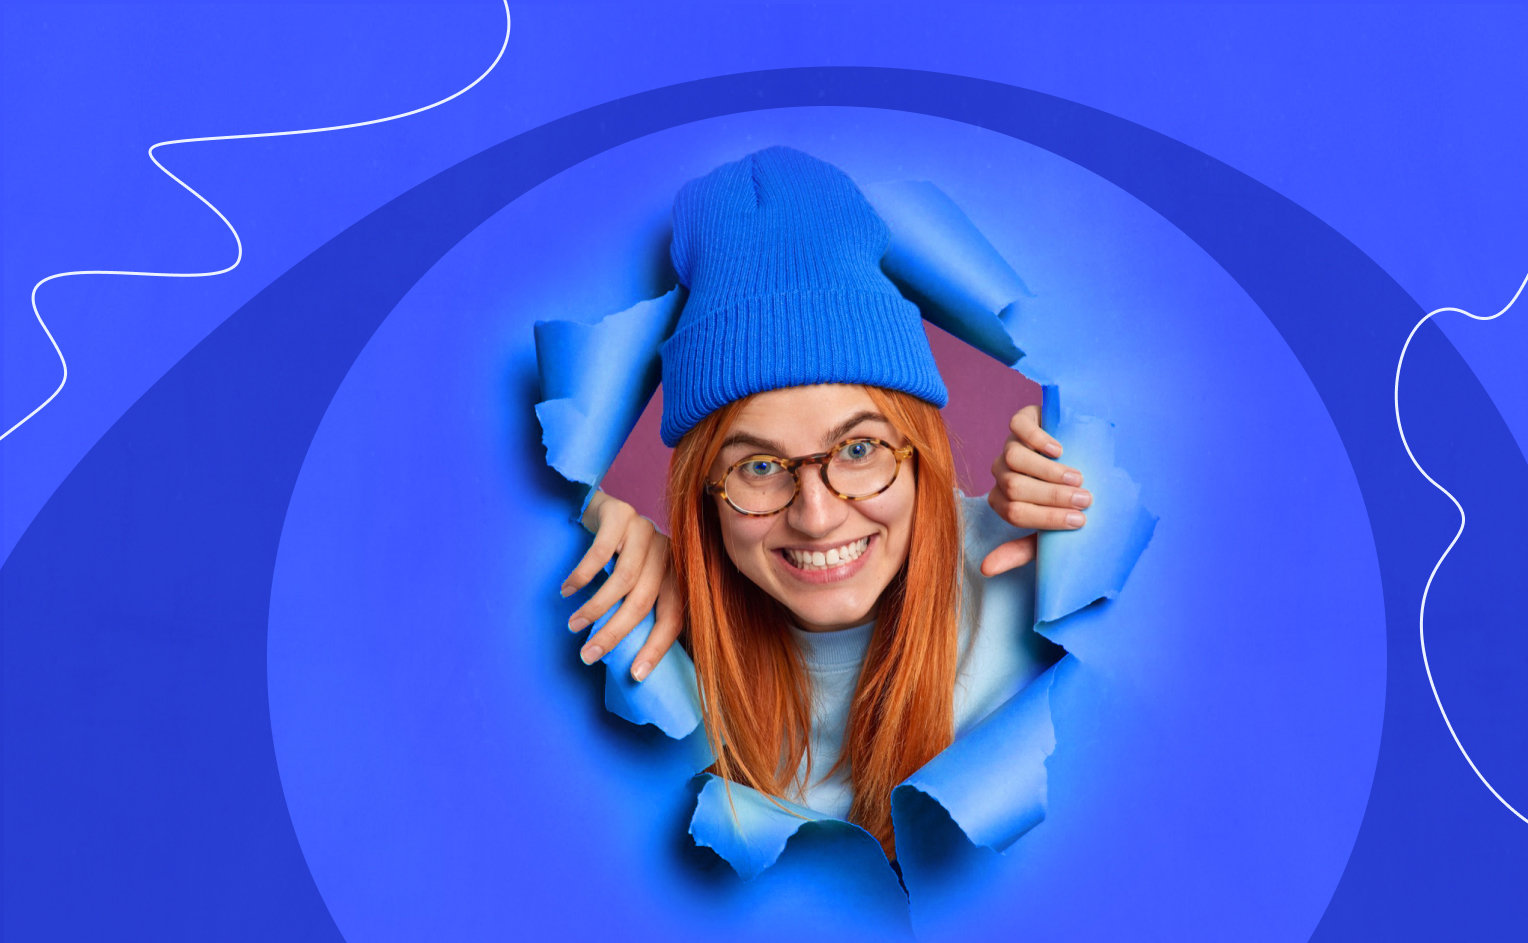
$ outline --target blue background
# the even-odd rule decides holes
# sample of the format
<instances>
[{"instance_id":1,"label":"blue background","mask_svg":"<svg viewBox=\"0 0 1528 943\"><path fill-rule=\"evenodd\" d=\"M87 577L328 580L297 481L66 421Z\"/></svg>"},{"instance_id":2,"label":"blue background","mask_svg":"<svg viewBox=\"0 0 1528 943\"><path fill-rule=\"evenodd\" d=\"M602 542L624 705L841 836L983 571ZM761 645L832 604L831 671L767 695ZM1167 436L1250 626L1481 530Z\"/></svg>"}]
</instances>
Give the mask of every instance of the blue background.
<instances>
[{"instance_id":1,"label":"blue background","mask_svg":"<svg viewBox=\"0 0 1528 943\"><path fill-rule=\"evenodd\" d=\"M1523 926L1528 832L1479 785L1447 737L1420 670L1414 611L1427 572L1453 530L1452 510L1405 462L1388 407L1394 359L1412 322L1432 306L1499 309L1523 275L1520 79L1512 68L1524 16L1505 8L1314 9L1307 7L975 7L919 13L866 6L518 5L506 60L479 88L444 108L383 126L321 136L175 147L160 156L233 219L248 248L244 266L215 280L75 279L46 286L39 302L71 362L70 384L57 401L4 444L5 798L6 938L97 938L126 923L159 938L478 937L527 923L583 934L714 926L788 907L789 874L769 897L669 846L652 866L652 837L682 834L684 755L601 714L594 673L577 670L551 601L521 604L577 556L530 426L529 320L610 311L663 287L636 264L597 278L554 277L627 255L631 232L728 147L794 137L865 172L917 171L949 186L1030 280L1077 298L1092 282L980 210L1010 166L1045 175L1046 188L1007 194L1064 239L1118 241L1102 299L1150 283L1149 315L1177 297L1227 317L1184 338L1124 327L1205 368L1119 410L1152 436L1123 457L1184 525L1218 519L1226 570L1267 576L1197 597L1216 616L1191 623L1235 640L1235 602L1291 629L1287 645L1155 636L1158 665L1089 663L1110 686L1084 717L1133 712L1135 725L1089 727L1075 769L1128 777L1127 734L1159 734L1161 775L1136 777L1136 807L1098 818L1095 805L1043 826L1064 835L1082 883L1040 888L1047 871L1011 879L1054 906L1042 920L973 895L970 927L1244 937L1503 936ZM51 391L57 366L24 301L37 278L71 268L217 269L232 251L220 223L141 157L162 138L335 124L404 110L453 92L491 60L503 30L493 6L9 5L4 33L4 387L6 426ZM1476 514L1432 593L1429 653L1457 729L1504 796L1525 804L1528 652L1512 590L1525 511L1528 395L1516 365L1528 335L1517 310L1490 324L1446 322L1414 343L1402 397L1414 452ZM834 103L1013 122L983 133L926 118L812 108L665 132L534 192L453 247L506 201L577 159L683 119L810 100L820 90ZM694 86L514 137L618 96L729 73L805 66L910 68L990 80L1008 88L898 72L795 73ZM1169 529L1137 578L1177 605L1195 541L1174 547ZM1066 201L1084 198L1103 231L1066 230ZM1206 682L1161 700L1163 676ZM1221 711L1197 744L1187 725ZM996 141L1002 131L1060 154ZM666 801L621 810L623 794ZM633 167L653 186L633 197Z\"/></svg>"}]
</instances>

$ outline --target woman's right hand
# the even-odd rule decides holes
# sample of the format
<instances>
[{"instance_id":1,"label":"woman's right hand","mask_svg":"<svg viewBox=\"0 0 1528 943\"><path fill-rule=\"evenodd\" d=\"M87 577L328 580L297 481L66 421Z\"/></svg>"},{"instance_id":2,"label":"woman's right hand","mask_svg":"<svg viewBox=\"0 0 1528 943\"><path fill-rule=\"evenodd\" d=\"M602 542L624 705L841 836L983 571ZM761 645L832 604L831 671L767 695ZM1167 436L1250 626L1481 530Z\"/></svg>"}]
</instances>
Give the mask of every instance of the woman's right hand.
<instances>
[{"instance_id":1,"label":"woman's right hand","mask_svg":"<svg viewBox=\"0 0 1528 943\"><path fill-rule=\"evenodd\" d=\"M1015 527L1037 530L1074 530L1086 524L1086 515L1082 512L1092 504L1092 495L1082 487L1081 472L1056 460L1062 453L1061 443L1040 428L1040 407L1032 405L1019 410L1010 420L1010 433L1002 451L991 467L995 483L988 495L988 503L997 514ZM989 577L1029 563L1036 554L1036 538L1032 535L1000 545L985 557L980 572Z\"/></svg>"},{"instance_id":2,"label":"woman's right hand","mask_svg":"<svg viewBox=\"0 0 1528 943\"><path fill-rule=\"evenodd\" d=\"M618 612L587 641L579 653L585 664L591 664L607 655L649 612L656 611L654 627L630 669L635 680L643 681L677 638L682 624L677 590L669 560L669 541L649 520L637 514L632 506L597 490L580 522L595 535L590 547L560 589L565 598L585 587L615 557L614 570L595 594L574 612L568 623L569 631L580 632L619 604Z\"/></svg>"}]
</instances>

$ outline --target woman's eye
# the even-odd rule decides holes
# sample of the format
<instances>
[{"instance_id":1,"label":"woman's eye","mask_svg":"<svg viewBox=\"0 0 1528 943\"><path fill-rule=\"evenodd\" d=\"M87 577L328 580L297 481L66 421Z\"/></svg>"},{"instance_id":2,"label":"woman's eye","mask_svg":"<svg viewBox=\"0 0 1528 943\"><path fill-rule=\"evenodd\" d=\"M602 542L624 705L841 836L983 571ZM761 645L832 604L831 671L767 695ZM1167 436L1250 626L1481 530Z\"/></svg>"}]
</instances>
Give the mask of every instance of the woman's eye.
<instances>
[{"instance_id":1,"label":"woman's eye","mask_svg":"<svg viewBox=\"0 0 1528 943\"><path fill-rule=\"evenodd\" d=\"M875 444L868 442L854 442L843 447L839 452L839 458L854 462L862 462L873 457L876 450Z\"/></svg>"},{"instance_id":2,"label":"woman's eye","mask_svg":"<svg viewBox=\"0 0 1528 943\"><path fill-rule=\"evenodd\" d=\"M748 462L741 467L745 475L755 478L769 477L780 472L781 468L778 462L766 459L756 459Z\"/></svg>"}]
</instances>

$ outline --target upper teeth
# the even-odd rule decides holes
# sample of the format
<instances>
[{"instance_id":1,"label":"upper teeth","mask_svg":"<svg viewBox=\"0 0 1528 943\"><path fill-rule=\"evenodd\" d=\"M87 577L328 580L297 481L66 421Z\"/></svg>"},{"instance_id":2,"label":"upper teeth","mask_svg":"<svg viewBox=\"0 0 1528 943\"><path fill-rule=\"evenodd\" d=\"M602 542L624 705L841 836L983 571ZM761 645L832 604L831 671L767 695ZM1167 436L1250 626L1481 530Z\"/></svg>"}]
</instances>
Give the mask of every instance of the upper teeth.
<instances>
[{"instance_id":1,"label":"upper teeth","mask_svg":"<svg viewBox=\"0 0 1528 943\"><path fill-rule=\"evenodd\" d=\"M853 542L824 551L811 551L787 549L783 551L792 564L803 569L823 569L848 563L859 557L868 548L869 536Z\"/></svg>"}]
</instances>

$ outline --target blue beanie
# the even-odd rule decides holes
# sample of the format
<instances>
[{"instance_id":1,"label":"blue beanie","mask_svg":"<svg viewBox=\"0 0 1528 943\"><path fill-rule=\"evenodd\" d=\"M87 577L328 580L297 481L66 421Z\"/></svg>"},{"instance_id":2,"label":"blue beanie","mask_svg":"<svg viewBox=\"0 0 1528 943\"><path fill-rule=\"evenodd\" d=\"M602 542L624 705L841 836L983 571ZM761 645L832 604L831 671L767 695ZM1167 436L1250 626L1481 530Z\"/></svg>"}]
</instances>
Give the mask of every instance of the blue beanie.
<instances>
[{"instance_id":1,"label":"blue beanie","mask_svg":"<svg viewBox=\"0 0 1528 943\"><path fill-rule=\"evenodd\" d=\"M931 353L918 308L903 297L878 267L889 241L888 229L847 175L833 166L794 149L773 147L720 167L684 186L674 201L672 262L689 295L674 333L662 347L663 441L671 447L713 410L748 395L779 388L825 383L863 384L903 391L943 408L949 398Z\"/></svg>"}]
</instances>

